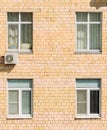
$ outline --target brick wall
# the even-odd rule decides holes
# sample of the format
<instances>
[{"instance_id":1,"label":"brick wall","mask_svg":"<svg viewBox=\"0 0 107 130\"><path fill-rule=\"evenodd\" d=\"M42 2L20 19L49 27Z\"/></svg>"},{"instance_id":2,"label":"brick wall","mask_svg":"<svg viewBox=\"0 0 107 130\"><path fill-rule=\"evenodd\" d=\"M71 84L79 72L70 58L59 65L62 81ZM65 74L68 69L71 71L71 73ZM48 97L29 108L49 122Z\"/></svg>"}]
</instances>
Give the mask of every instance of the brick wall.
<instances>
[{"instance_id":1,"label":"brick wall","mask_svg":"<svg viewBox=\"0 0 107 130\"><path fill-rule=\"evenodd\" d=\"M96 130L106 130L107 128L107 78L107 7L98 7L90 6L91 0L41 0L4 0L0 2L0 130ZM33 12L33 53L18 53L19 63L16 65L4 65L4 56L7 51L7 12ZM76 54L76 37L75 12L79 11L94 12L102 12L102 53L98 54ZM7 118L7 79L14 79L18 79L25 78L29 78L33 79L33 117L30 119L11 119ZM102 78L101 93L101 118L97 119L75 119L76 99L76 86L75 79L78 78Z\"/></svg>"}]
</instances>

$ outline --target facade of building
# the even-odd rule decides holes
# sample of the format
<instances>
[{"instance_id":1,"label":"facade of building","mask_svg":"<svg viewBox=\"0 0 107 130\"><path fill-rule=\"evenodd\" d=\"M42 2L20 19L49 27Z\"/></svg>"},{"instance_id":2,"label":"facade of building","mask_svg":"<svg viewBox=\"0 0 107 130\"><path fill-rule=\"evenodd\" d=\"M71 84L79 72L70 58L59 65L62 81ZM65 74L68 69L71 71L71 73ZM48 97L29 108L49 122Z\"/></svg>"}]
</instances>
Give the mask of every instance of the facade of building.
<instances>
[{"instance_id":1,"label":"facade of building","mask_svg":"<svg viewBox=\"0 0 107 130\"><path fill-rule=\"evenodd\" d=\"M0 130L107 130L107 13L106 0L40 0L0 0Z\"/></svg>"}]
</instances>

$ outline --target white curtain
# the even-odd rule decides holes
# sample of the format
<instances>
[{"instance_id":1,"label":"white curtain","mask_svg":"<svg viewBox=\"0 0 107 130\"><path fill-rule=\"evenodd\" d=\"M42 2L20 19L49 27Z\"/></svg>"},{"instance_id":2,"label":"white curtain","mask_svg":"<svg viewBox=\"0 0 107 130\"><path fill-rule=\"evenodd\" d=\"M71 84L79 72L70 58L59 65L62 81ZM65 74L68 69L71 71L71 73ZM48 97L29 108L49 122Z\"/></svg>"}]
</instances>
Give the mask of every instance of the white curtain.
<instances>
[{"instance_id":1,"label":"white curtain","mask_svg":"<svg viewBox=\"0 0 107 130\"><path fill-rule=\"evenodd\" d=\"M87 112L87 94L86 90L77 90L77 114L86 114Z\"/></svg>"},{"instance_id":2,"label":"white curtain","mask_svg":"<svg viewBox=\"0 0 107 130\"><path fill-rule=\"evenodd\" d=\"M9 104L9 114L18 114L18 91L14 91L16 90L12 91L10 89L9 94L9 98L8 96L9 102L8 100Z\"/></svg>"},{"instance_id":3,"label":"white curtain","mask_svg":"<svg viewBox=\"0 0 107 130\"><path fill-rule=\"evenodd\" d=\"M77 13L77 22L81 22L79 23L77 23L77 46L78 50L83 50L87 49L92 50L100 50L101 48L101 17L100 13L85 13L81 12L83 13ZM100 23L95 23L98 22ZM89 25L89 29L88 27ZM87 33L88 31L88 35ZM89 47L88 45L89 43ZM92 22L94 23L91 23Z\"/></svg>"},{"instance_id":4,"label":"white curtain","mask_svg":"<svg viewBox=\"0 0 107 130\"><path fill-rule=\"evenodd\" d=\"M17 49L18 47L18 25L8 25L8 48L11 49Z\"/></svg>"},{"instance_id":5,"label":"white curtain","mask_svg":"<svg viewBox=\"0 0 107 130\"><path fill-rule=\"evenodd\" d=\"M27 50L32 49L32 25L30 24L25 24L21 25L21 49L22 49L26 50L27 48Z\"/></svg>"}]
</instances>

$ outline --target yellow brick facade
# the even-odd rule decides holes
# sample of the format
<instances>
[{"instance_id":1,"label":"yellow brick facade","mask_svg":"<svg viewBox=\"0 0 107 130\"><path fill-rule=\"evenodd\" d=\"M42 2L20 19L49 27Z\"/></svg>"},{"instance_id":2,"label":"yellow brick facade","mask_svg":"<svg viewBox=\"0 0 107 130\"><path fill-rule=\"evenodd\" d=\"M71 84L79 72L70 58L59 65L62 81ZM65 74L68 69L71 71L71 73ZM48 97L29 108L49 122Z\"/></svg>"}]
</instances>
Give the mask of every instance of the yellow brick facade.
<instances>
[{"instance_id":1,"label":"yellow brick facade","mask_svg":"<svg viewBox=\"0 0 107 130\"><path fill-rule=\"evenodd\" d=\"M2 1L0 0L0 130L107 130L107 6L103 3L99 5L96 0L96 3L92 2L95 0L4 0ZM7 24L7 12L33 12L33 53L18 53L19 62L15 65L4 65L4 56L7 51L8 53ZM102 53L96 54L80 54L76 53L76 12L102 12ZM76 119L76 78L101 78L101 118L93 119ZM33 79L33 117L29 119L25 118L21 119L14 118L14 119L7 118L7 97L8 99L7 93L8 87L7 83L7 79Z\"/></svg>"}]
</instances>

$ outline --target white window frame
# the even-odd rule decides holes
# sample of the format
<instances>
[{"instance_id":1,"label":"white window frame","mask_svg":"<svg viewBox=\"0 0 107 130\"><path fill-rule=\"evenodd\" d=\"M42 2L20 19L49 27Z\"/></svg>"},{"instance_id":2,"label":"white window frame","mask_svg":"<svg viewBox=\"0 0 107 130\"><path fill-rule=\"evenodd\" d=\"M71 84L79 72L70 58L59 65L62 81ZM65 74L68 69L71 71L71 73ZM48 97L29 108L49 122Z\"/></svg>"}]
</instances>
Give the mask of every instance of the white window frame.
<instances>
[{"instance_id":1,"label":"white window frame","mask_svg":"<svg viewBox=\"0 0 107 130\"><path fill-rule=\"evenodd\" d=\"M77 52L101 52L102 48L102 46L99 50L95 49L97 50L93 49L95 50L90 49L90 33L89 35L90 29L90 25L93 24L101 25L100 32L102 31L102 21L98 22L94 22L96 21L92 22L90 20L90 15L89 17L90 13L98 13L102 14L99 12L86 12L87 14L87 22L78 22L76 18L76 44ZM78 49L78 45L77 34L77 26L78 24L85 25L87 25L87 44L86 42L87 46L87 49ZM77 13L78 13L80 12L76 12L76 16L77 18ZM79 13L83 13L85 12L81 12ZM101 35L102 37L102 32ZM102 15L101 14L101 16L102 16ZM102 45L102 44L101 43L101 45Z\"/></svg>"},{"instance_id":2,"label":"white window frame","mask_svg":"<svg viewBox=\"0 0 107 130\"><path fill-rule=\"evenodd\" d=\"M9 25L18 25L18 49L10 49L8 48L8 51L10 51L11 52L12 51L12 52L32 52L32 49L29 49L29 50L21 50L20 46L21 47L21 25L24 24L26 25L26 24L30 24L33 25L33 21L32 22L21 21L21 13L23 13L23 12L16 12L16 13L18 13L18 18L19 18L19 21L16 21L14 22L12 21L12 22L7 21L8 27ZM15 13L15 12L9 12L9 13ZM33 48L33 43L32 43L32 48ZM27 13L27 12L24 12L24 13ZM33 32L33 29L32 29L32 32ZM7 31L8 32L8 30ZM29 13L29 12L28 12ZM7 37L8 37L8 36ZM32 39L33 40L33 39ZM33 41L32 42L33 42Z\"/></svg>"},{"instance_id":3,"label":"white window frame","mask_svg":"<svg viewBox=\"0 0 107 130\"><path fill-rule=\"evenodd\" d=\"M19 113L17 114L11 114L13 115L9 114L9 98L7 102L8 110L7 108L8 114L8 118L32 118L32 88L8 88L8 98L9 96L9 91L18 91L18 102L19 104L18 109ZM30 91L31 93L31 114L22 114L22 91Z\"/></svg>"},{"instance_id":4,"label":"white window frame","mask_svg":"<svg viewBox=\"0 0 107 130\"><path fill-rule=\"evenodd\" d=\"M76 88L76 117L79 118L100 118L100 110L101 112L100 107L100 96L101 98L100 94L101 96L100 92L100 88ZM77 111L77 91L79 90L84 90L88 93L86 94L87 98L86 96L87 100L86 104L87 106L86 107L87 109L86 110L87 114L78 114ZM99 114L91 114L90 111L90 91L94 91L92 90L99 90Z\"/></svg>"}]
</instances>

